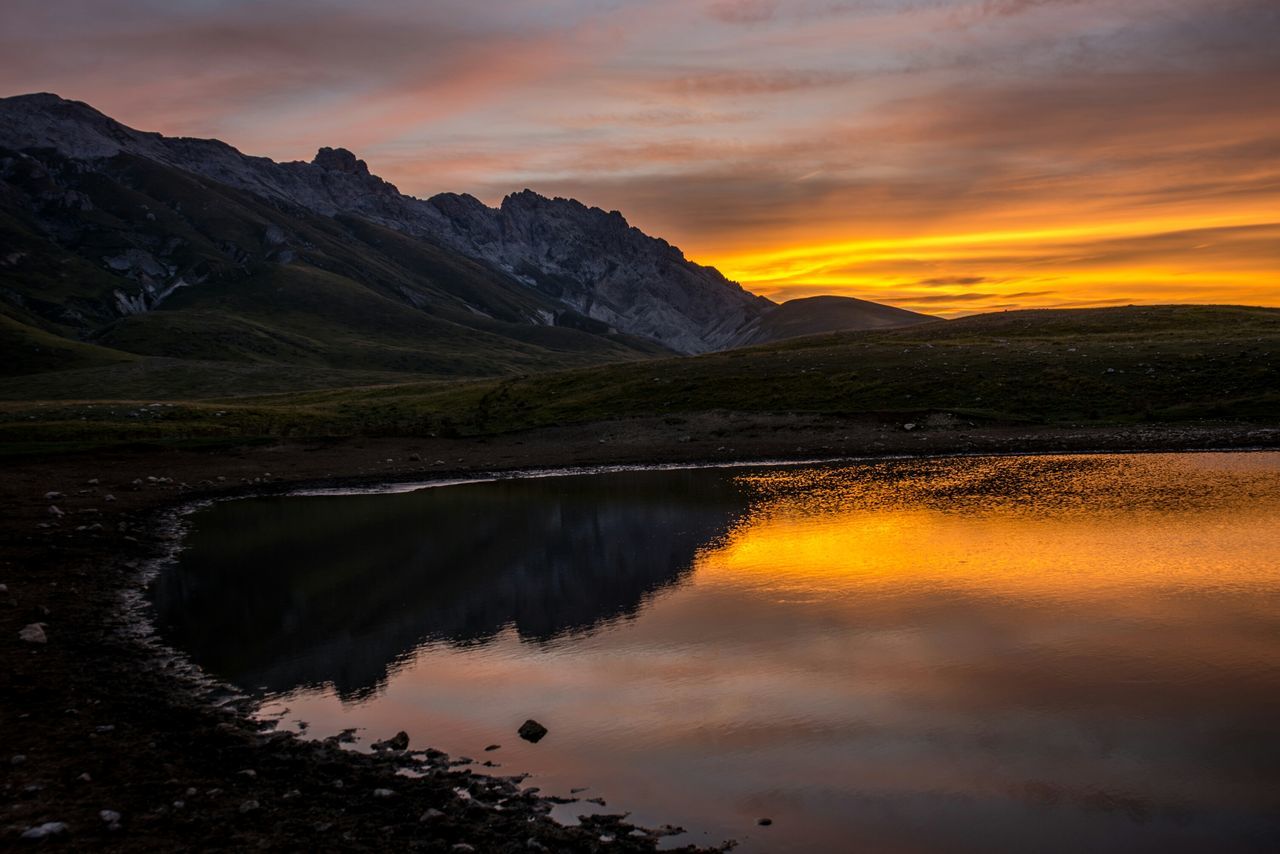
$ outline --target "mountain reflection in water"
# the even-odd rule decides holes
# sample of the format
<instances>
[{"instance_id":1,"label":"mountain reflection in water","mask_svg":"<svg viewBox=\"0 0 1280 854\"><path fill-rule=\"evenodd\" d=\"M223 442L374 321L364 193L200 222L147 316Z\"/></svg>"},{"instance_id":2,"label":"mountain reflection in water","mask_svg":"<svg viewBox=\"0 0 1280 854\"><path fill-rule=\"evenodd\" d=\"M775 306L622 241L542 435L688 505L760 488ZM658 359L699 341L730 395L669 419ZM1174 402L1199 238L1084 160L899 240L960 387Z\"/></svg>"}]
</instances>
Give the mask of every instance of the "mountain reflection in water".
<instances>
[{"instance_id":1,"label":"mountain reflection in water","mask_svg":"<svg viewBox=\"0 0 1280 854\"><path fill-rule=\"evenodd\" d=\"M1073 456L906 460L848 465L621 473L451 486L410 494L236 501L196 513L188 548L154 590L163 635L212 672L250 689L266 686L265 701L322 736L355 726L378 738L404 728L417 744L494 760L559 795L582 785L643 824L677 823L694 831L679 842L741 841L740 851L1280 851L1280 453ZM527 716L551 730L536 746L513 735ZM564 807L569 818L591 808L579 802Z\"/></svg>"},{"instance_id":2,"label":"mountain reflection in water","mask_svg":"<svg viewBox=\"0 0 1280 854\"><path fill-rule=\"evenodd\" d=\"M332 683L343 696L363 696L383 681L391 667L424 641L439 640L455 644L480 644L512 625L523 640L545 642L633 615L648 596L688 575L696 550L720 539L746 509L744 496L728 473L673 471L475 483L403 494L254 499L221 503L198 515L177 569L158 578L153 597L168 637L208 671L247 687L281 692L302 685Z\"/></svg>"}]
</instances>

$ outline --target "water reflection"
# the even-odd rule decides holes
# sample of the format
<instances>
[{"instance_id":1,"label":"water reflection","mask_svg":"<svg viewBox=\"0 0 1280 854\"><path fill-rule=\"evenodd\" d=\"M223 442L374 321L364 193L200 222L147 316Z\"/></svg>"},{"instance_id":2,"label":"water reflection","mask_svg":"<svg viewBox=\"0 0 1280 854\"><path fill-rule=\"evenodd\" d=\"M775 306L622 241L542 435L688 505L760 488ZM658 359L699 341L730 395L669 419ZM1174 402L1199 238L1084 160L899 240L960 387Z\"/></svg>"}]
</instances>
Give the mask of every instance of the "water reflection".
<instances>
[{"instance_id":1,"label":"water reflection","mask_svg":"<svg viewBox=\"0 0 1280 854\"><path fill-rule=\"evenodd\" d=\"M470 754L495 741L509 770L533 770L548 791L586 785L645 822L675 821L704 833L692 841L744 840L743 850L1070 851L1274 850L1280 829L1280 458L1277 453L898 461L872 465L614 475L457 487L413 495L233 503L200 515L189 551L156 592L172 638L216 672L251 686L263 683L322 734L360 725L381 736L404 727L419 741ZM530 715L551 726L551 735L535 747L511 738L516 725ZM351 696L379 683L392 660L401 666L374 696Z\"/></svg>"},{"instance_id":2,"label":"water reflection","mask_svg":"<svg viewBox=\"0 0 1280 854\"><path fill-rule=\"evenodd\" d=\"M400 495L254 499L220 504L198 515L178 570L159 578L153 596L167 635L208 670L246 686L282 692L300 685L332 683L343 696L364 696L384 680L388 670L422 642L436 639L462 645L484 643L509 626L524 640L544 642L634 615L646 598L689 572L696 549L718 540L741 514L745 502L728 474L712 475L687 471L469 484Z\"/></svg>"}]
</instances>

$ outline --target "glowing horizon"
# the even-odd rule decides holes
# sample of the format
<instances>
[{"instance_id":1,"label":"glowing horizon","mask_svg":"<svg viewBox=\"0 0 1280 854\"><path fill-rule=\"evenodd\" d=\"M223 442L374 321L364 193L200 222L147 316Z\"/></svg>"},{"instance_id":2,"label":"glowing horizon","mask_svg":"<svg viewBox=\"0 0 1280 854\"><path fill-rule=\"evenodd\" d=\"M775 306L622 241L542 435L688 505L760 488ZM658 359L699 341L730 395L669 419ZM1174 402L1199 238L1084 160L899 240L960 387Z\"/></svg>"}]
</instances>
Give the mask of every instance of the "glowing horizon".
<instances>
[{"instance_id":1,"label":"glowing horizon","mask_svg":"<svg viewBox=\"0 0 1280 854\"><path fill-rule=\"evenodd\" d=\"M218 137L244 151L284 160L308 159L321 145L350 147L376 172L414 196L466 191L491 204L524 187L623 212L631 223L771 299L836 292L946 316L1008 308L1186 302L1280 305L1280 51L1280 7L1270 0L678 0L511 0L490 4L372 0L356 9L323 0L70 0L56 5L18 0L0 7L0 94L46 91L81 100L134 127L175 135Z\"/></svg>"}]
</instances>

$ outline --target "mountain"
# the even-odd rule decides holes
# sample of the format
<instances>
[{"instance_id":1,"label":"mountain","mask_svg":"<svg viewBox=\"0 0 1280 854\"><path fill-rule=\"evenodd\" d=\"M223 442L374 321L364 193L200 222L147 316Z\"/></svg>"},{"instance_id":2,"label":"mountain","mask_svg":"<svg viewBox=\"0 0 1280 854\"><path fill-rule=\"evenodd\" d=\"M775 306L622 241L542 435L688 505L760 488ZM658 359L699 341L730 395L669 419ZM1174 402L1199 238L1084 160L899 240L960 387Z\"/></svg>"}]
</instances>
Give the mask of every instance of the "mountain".
<instances>
[{"instance_id":1,"label":"mountain","mask_svg":"<svg viewBox=\"0 0 1280 854\"><path fill-rule=\"evenodd\" d=\"M750 322L738 335L735 342L738 347L804 336L840 331L896 328L937 320L938 318L887 305L858 299L832 296L818 296L790 300Z\"/></svg>"},{"instance_id":2,"label":"mountain","mask_svg":"<svg viewBox=\"0 0 1280 854\"><path fill-rule=\"evenodd\" d=\"M114 364L146 357L455 375L486 375L647 357L664 352L700 353L798 333L856 328L881 314L826 307L814 318L747 292L714 269L689 262L678 249L629 225L622 215L525 190L490 208L469 195L442 194L423 201L403 194L345 149L322 148L311 162L279 162L243 154L218 140L171 138L128 128L82 103L42 94L0 99L0 311L0 351L15 353L4 373L57 367L62 356L75 365Z\"/></svg>"}]
</instances>

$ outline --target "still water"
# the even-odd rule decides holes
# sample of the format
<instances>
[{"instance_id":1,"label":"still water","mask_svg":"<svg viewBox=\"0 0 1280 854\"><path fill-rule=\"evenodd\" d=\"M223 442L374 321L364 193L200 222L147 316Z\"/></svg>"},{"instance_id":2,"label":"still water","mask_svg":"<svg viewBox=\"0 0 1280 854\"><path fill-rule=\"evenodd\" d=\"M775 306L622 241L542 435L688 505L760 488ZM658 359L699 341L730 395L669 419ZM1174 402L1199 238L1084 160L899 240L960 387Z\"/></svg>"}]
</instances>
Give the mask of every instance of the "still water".
<instances>
[{"instance_id":1,"label":"still water","mask_svg":"<svg viewBox=\"0 0 1280 854\"><path fill-rule=\"evenodd\" d=\"M404 728L416 745L501 763L500 774L531 772L543 792L606 798L608 810L582 802L557 809L564 819L589 811L627 811L641 824L675 823L690 829L674 843L740 840L740 851L1275 851L1280 843L1280 453L942 459L793 467L630 472L454 485L401 494L253 499L218 504L194 515L187 550L153 590L161 633L209 671L262 695L265 711L320 737L361 726L369 742ZM551 733L535 746L514 735L526 717L541 721Z\"/></svg>"}]
</instances>

